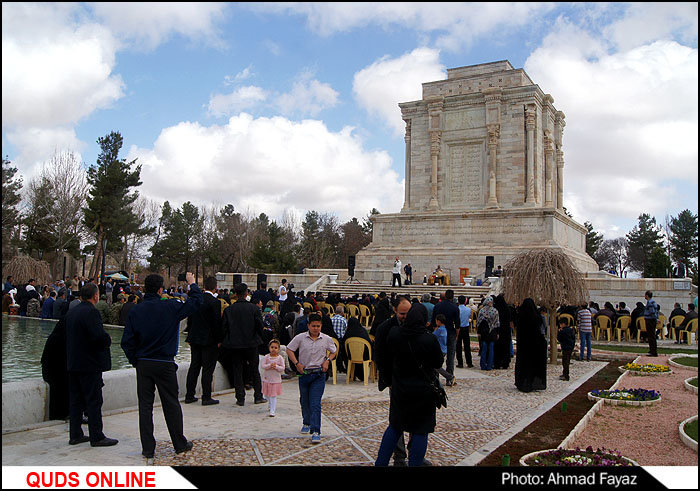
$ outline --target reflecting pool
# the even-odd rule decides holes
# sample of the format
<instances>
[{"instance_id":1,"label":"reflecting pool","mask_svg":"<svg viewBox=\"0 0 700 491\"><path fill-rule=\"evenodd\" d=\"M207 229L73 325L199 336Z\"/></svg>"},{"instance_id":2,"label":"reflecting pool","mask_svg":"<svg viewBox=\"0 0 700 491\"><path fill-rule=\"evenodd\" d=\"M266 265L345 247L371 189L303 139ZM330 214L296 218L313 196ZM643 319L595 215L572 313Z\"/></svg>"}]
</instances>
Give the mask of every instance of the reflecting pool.
<instances>
[{"instance_id":1,"label":"reflecting pool","mask_svg":"<svg viewBox=\"0 0 700 491\"><path fill-rule=\"evenodd\" d=\"M40 361L46 340L54 328L57 321L32 319L2 314L2 383L35 377L42 378ZM112 338L111 350L112 370L127 368L131 368L120 346L123 328L109 328L105 329ZM186 334L181 333L178 353L174 360L178 363L190 361L190 352L189 345L185 341Z\"/></svg>"}]
</instances>

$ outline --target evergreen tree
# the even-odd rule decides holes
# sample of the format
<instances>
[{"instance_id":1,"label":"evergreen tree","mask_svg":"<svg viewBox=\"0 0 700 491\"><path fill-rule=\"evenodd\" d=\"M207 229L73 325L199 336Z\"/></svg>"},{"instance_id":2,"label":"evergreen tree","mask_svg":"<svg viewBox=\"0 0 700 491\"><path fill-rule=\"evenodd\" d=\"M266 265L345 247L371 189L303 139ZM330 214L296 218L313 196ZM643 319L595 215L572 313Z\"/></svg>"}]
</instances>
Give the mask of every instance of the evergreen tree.
<instances>
[{"instance_id":1,"label":"evergreen tree","mask_svg":"<svg viewBox=\"0 0 700 491\"><path fill-rule=\"evenodd\" d=\"M594 257L604 239L604 237L593 229L593 225L589 222L587 220L584 224L587 230L586 239L586 252L589 256Z\"/></svg>"},{"instance_id":2,"label":"evergreen tree","mask_svg":"<svg viewBox=\"0 0 700 491\"><path fill-rule=\"evenodd\" d=\"M652 251L657 247L663 248L663 237L660 226L656 224L656 219L647 214L641 214L638 218L638 224L627 235L629 246L630 267L635 270L641 272L644 278L652 277L648 267Z\"/></svg>"},{"instance_id":3,"label":"evergreen tree","mask_svg":"<svg viewBox=\"0 0 700 491\"><path fill-rule=\"evenodd\" d=\"M21 201L21 196L20 191L23 185L21 176L14 177L17 172L17 168L11 166L11 161L7 158L3 158L2 163L2 249L3 259L9 259L13 254L13 245L15 241L16 228L19 223L20 217L20 212L18 208Z\"/></svg>"},{"instance_id":4,"label":"evergreen tree","mask_svg":"<svg viewBox=\"0 0 700 491\"><path fill-rule=\"evenodd\" d=\"M678 217L672 217L670 223L670 237L669 237L671 257L675 263L683 263L688 270L687 276L696 276L698 271L698 215L686 209L679 213Z\"/></svg>"},{"instance_id":5,"label":"evergreen tree","mask_svg":"<svg viewBox=\"0 0 700 491\"><path fill-rule=\"evenodd\" d=\"M96 139L101 149L97 159L97 164L87 168L87 180L90 187L84 211L84 223L92 232L96 238L94 259L89 273L89 277L97 277L103 256L107 252L102 250L103 239L108 239L108 249L116 244L120 251L122 246L122 237L128 233L138 219L133 212L131 206L138 196L138 192L132 189L141 185L140 176L141 164L132 169L137 160L129 162L117 156L123 144L121 133L112 131L107 136Z\"/></svg>"},{"instance_id":6,"label":"evergreen tree","mask_svg":"<svg viewBox=\"0 0 700 491\"><path fill-rule=\"evenodd\" d=\"M649 257L647 267L648 277L655 278L668 278L672 271L672 266L671 261L663 247L658 246L653 249Z\"/></svg>"},{"instance_id":7,"label":"evergreen tree","mask_svg":"<svg viewBox=\"0 0 700 491\"><path fill-rule=\"evenodd\" d=\"M293 238L289 231L280 226L274 221L270 222L268 217L263 213L253 222L254 226L260 227L260 232L255 242L248 261L251 267L260 272L275 273L296 273L297 265L293 252Z\"/></svg>"}]
</instances>

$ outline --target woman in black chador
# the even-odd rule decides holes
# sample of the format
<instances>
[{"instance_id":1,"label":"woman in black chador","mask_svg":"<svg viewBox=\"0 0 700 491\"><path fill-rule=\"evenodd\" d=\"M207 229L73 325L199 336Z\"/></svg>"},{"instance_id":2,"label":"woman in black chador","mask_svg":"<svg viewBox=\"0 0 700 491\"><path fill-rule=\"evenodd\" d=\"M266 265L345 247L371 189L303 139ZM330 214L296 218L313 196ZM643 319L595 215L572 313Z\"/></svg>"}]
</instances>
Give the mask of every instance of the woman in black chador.
<instances>
[{"instance_id":1,"label":"woman in black chador","mask_svg":"<svg viewBox=\"0 0 700 491\"><path fill-rule=\"evenodd\" d=\"M527 392L546 389L547 363L547 343L542 330L542 318L532 298L526 298L518 309L518 326L516 338L517 346L515 369L515 385L520 391Z\"/></svg>"},{"instance_id":2,"label":"woman in black chador","mask_svg":"<svg viewBox=\"0 0 700 491\"><path fill-rule=\"evenodd\" d=\"M49 420L56 420L69 418L69 399L66 344L66 324L65 317L68 310L68 303L64 303L59 314L59 319L52 332L47 339L41 359L43 380L49 384Z\"/></svg>"},{"instance_id":3,"label":"woman in black chador","mask_svg":"<svg viewBox=\"0 0 700 491\"><path fill-rule=\"evenodd\" d=\"M511 340L511 323L510 310L504 298L503 294L499 294L494 301L494 306L498 312L499 318L498 338L494 346L494 369L505 369L509 368L511 356L510 352Z\"/></svg>"}]
</instances>

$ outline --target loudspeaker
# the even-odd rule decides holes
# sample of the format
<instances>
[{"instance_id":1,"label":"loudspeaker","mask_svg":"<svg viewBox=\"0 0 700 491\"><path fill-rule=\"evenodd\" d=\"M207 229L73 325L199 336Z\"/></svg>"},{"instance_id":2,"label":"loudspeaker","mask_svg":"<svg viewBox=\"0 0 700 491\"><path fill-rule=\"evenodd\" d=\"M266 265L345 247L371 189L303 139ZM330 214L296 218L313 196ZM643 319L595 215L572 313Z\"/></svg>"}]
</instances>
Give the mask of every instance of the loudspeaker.
<instances>
[{"instance_id":1,"label":"loudspeaker","mask_svg":"<svg viewBox=\"0 0 700 491\"><path fill-rule=\"evenodd\" d=\"M234 274L233 277L233 285L239 284L243 282L242 278L242 274Z\"/></svg>"},{"instance_id":2,"label":"loudspeaker","mask_svg":"<svg viewBox=\"0 0 700 491\"><path fill-rule=\"evenodd\" d=\"M348 258L348 274L350 277L354 277L355 263L355 255L349 255Z\"/></svg>"},{"instance_id":3,"label":"loudspeaker","mask_svg":"<svg viewBox=\"0 0 700 491\"><path fill-rule=\"evenodd\" d=\"M267 275L263 273L258 273L257 276L257 290L260 290L263 283L267 284Z\"/></svg>"},{"instance_id":4,"label":"loudspeaker","mask_svg":"<svg viewBox=\"0 0 700 491\"><path fill-rule=\"evenodd\" d=\"M489 277L493 275L494 260L494 256L486 256L485 269L485 277Z\"/></svg>"}]
</instances>

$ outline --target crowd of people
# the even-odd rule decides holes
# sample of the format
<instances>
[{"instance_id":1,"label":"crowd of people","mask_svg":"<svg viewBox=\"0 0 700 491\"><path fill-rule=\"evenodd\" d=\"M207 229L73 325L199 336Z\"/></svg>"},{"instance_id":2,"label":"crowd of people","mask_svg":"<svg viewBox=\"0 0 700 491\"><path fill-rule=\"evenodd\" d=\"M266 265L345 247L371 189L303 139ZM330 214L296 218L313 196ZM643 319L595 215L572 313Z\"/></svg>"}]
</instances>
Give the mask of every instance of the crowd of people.
<instances>
[{"instance_id":1,"label":"crowd of people","mask_svg":"<svg viewBox=\"0 0 700 491\"><path fill-rule=\"evenodd\" d=\"M191 349L191 362L186 379L185 405L197 402L196 387L201 375L201 405L208 406L220 403L212 397L212 380L217 361L221 364L235 390L236 405L245 406L247 390L253 389L253 404L268 404L268 415L275 417L277 397L282 394L282 380L298 377L303 434L310 434L312 444L321 442L321 399L333 360L339 373L350 372L345 344L352 337L368 341L363 357L376 363L378 390L390 390L389 423L383 436L375 464L387 466L393 456L394 465L424 465L429 433L434 432L436 417L435 385L456 385L455 368L474 367L469 334L476 331L480 370L508 369L515 355L515 387L524 392L546 389L549 330L547 311L528 298L518 305L509 305L502 294L478 300L457 295L449 288L439 295L426 293L419 297L394 294L356 294L346 298L336 293L298 292L284 280L276 290L263 283L254 292L244 283L235 284L232 292L218 288L216 277L204 278L202 292L191 273L186 274L186 285L165 289L162 276L148 275L143 287L111 284L110 301L94 282L86 281L77 292L63 280L49 287L45 299L32 282L17 288L8 277L5 294L20 302L20 313L29 316L38 310L29 303L36 299L41 317L59 319L42 355L43 374L50 387L50 418L70 420L70 445L89 441L94 446L108 446L118 443L101 432L102 372L111 369L109 350L111 340L103 325L112 323L124 325L121 347L130 363L136 368L140 435L143 456L153 457L155 449L152 414L155 389L159 391L168 428L176 454L190 450L193 444L185 438L174 359L179 347L180 321L187 319L186 340ZM613 326L618 316L643 317L651 356L656 356L656 322L661 310L649 290L631 313L621 301L615 308L607 301L602 309L594 302L581 306L561 306L556 313L572 316L557 316L557 339L562 347L563 380L569 380L569 365L575 348L577 328L580 342L580 361L590 361L592 328L599 316L608 316ZM684 315L684 321L675 329L684 329L697 314L692 303L684 312L677 303L671 315ZM347 315L351 305L367 307L372 322L364 326L356 315ZM85 436L80 426L87 420L90 436ZM364 372L357 370L353 376L362 380ZM404 431L410 435L406 446Z\"/></svg>"}]
</instances>

